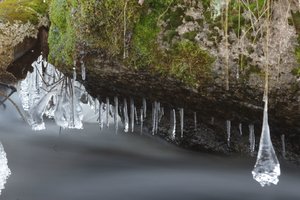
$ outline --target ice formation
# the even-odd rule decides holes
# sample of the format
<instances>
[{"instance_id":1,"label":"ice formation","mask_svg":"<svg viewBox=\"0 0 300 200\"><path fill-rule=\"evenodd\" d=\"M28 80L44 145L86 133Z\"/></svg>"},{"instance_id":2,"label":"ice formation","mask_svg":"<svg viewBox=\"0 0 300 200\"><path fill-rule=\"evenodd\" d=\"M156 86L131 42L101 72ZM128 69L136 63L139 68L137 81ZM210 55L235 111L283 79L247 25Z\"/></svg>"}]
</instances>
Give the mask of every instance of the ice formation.
<instances>
[{"instance_id":1,"label":"ice formation","mask_svg":"<svg viewBox=\"0 0 300 200\"><path fill-rule=\"evenodd\" d=\"M5 187L5 185L8 178L11 174L11 172L8 166L8 160L7 162L6 152L5 152L2 144L0 141L0 194L1 196L1 192Z\"/></svg>"},{"instance_id":2,"label":"ice formation","mask_svg":"<svg viewBox=\"0 0 300 200\"><path fill-rule=\"evenodd\" d=\"M255 137L254 130L254 126L255 125L251 124L249 126L249 149L251 154L253 154L255 150Z\"/></svg>"},{"instance_id":3,"label":"ice formation","mask_svg":"<svg viewBox=\"0 0 300 200\"><path fill-rule=\"evenodd\" d=\"M28 72L26 79L20 82L19 87L19 94L24 111L26 112L27 120L34 130L41 130L45 128L45 125L43 120L46 115L49 118L54 118L56 124L63 128L72 128L79 129L83 128L82 119L83 121L83 116L82 103L86 102L98 113L99 104L98 100L94 100L90 95L88 95L83 85L76 81L77 76L76 69L73 67L73 77L69 78L65 76L52 65L45 61L41 55L32 65L33 67L33 72ZM99 110L99 115L100 113L102 110ZM99 121L101 127L101 120L100 122Z\"/></svg>"},{"instance_id":4,"label":"ice formation","mask_svg":"<svg viewBox=\"0 0 300 200\"><path fill-rule=\"evenodd\" d=\"M241 136L243 135L242 128L242 123L239 123L239 132Z\"/></svg>"},{"instance_id":5,"label":"ice formation","mask_svg":"<svg viewBox=\"0 0 300 200\"><path fill-rule=\"evenodd\" d=\"M230 146L231 132L231 121L229 120L227 120L226 123L227 139L227 144L229 148Z\"/></svg>"},{"instance_id":6,"label":"ice formation","mask_svg":"<svg viewBox=\"0 0 300 200\"><path fill-rule=\"evenodd\" d=\"M129 123L128 110L127 101L125 98L124 101L123 111L124 119L124 132L126 132L126 134L129 130Z\"/></svg>"},{"instance_id":7,"label":"ice formation","mask_svg":"<svg viewBox=\"0 0 300 200\"><path fill-rule=\"evenodd\" d=\"M176 134L176 114L175 109L172 109L170 112L170 119L171 125L170 134L170 138L173 140L175 140Z\"/></svg>"},{"instance_id":8,"label":"ice formation","mask_svg":"<svg viewBox=\"0 0 300 200\"><path fill-rule=\"evenodd\" d=\"M119 105L118 102L118 97L114 97L114 102L115 104L114 109L115 107L114 116L114 122L116 134L118 133L118 115L119 117L118 110Z\"/></svg>"},{"instance_id":9,"label":"ice formation","mask_svg":"<svg viewBox=\"0 0 300 200\"><path fill-rule=\"evenodd\" d=\"M265 103L263 117L263 123L261 136L260 140L258 153L256 163L252 172L253 178L260 183L262 187L266 185L274 184L276 185L279 181L278 177L281 173L280 169L280 165L274 150L271 139L270 135L270 131L268 121L268 107L267 98L265 98Z\"/></svg>"},{"instance_id":10,"label":"ice formation","mask_svg":"<svg viewBox=\"0 0 300 200\"><path fill-rule=\"evenodd\" d=\"M180 108L180 113L179 111L180 117L180 126L181 134L181 138L183 138L183 134L184 124L184 109L182 108Z\"/></svg>"},{"instance_id":11,"label":"ice formation","mask_svg":"<svg viewBox=\"0 0 300 200\"><path fill-rule=\"evenodd\" d=\"M135 116L134 111L135 105L134 107L134 102L133 98L130 98L130 118L131 128L131 132L134 132L134 122Z\"/></svg>"}]
</instances>

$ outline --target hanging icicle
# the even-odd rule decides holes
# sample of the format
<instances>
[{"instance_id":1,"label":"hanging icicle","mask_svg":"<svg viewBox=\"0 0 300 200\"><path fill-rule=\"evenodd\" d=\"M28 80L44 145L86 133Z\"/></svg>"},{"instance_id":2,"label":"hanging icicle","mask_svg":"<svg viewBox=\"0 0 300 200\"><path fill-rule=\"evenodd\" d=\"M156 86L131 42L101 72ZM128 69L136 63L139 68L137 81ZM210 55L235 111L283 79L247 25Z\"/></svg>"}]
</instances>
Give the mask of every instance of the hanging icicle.
<instances>
[{"instance_id":1,"label":"hanging icicle","mask_svg":"<svg viewBox=\"0 0 300 200\"><path fill-rule=\"evenodd\" d=\"M226 122L227 138L227 146L230 147L231 132L231 122L232 121L228 120Z\"/></svg>"},{"instance_id":2,"label":"hanging icicle","mask_svg":"<svg viewBox=\"0 0 300 200\"><path fill-rule=\"evenodd\" d=\"M175 109L172 109L170 112L170 119L171 125L170 138L173 140L175 140L176 136L176 113Z\"/></svg>"},{"instance_id":3,"label":"hanging icicle","mask_svg":"<svg viewBox=\"0 0 300 200\"><path fill-rule=\"evenodd\" d=\"M241 136L243 135L242 130L242 123L239 123L239 132Z\"/></svg>"},{"instance_id":4,"label":"hanging icicle","mask_svg":"<svg viewBox=\"0 0 300 200\"><path fill-rule=\"evenodd\" d=\"M251 124L249 126L249 149L252 156L255 150L255 137L254 130L254 126L255 125Z\"/></svg>"},{"instance_id":5,"label":"hanging icicle","mask_svg":"<svg viewBox=\"0 0 300 200\"><path fill-rule=\"evenodd\" d=\"M107 129L109 126L109 118L110 106L110 102L108 96L106 99L106 123Z\"/></svg>"},{"instance_id":6,"label":"hanging icicle","mask_svg":"<svg viewBox=\"0 0 300 200\"><path fill-rule=\"evenodd\" d=\"M118 132L118 114L119 116L118 111L118 106L119 108L118 101L118 97L114 97L114 105L115 103L114 109L115 107L114 112L114 117L115 131L117 135Z\"/></svg>"},{"instance_id":7,"label":"hanging icicle","mask_svg":"<svg viewBox=\"0 0 300 200\"><path fill-rule=\"evenodd\" d=\"M102 130L104 125L103 118L103 104L101 100L100 99L99 108L99 115L98 119L99 117L99 122L100 130Z\"/></svg>"},{"instance_id":8,"label":"hanging icicle","mask_svg":"<svg viewBox=\"0 0 300 200\"><path fill-rule=\"evenodd\" d=\"M128 133L127 132L129 131L129 123L128 110L127 101L128 100L124 99L124 105L123 109L124 119L124 132Z\"/></svg>"},{"instance_id":9,"label":"hanging icicle","mask_svg":"<svg viewBox=\"0 0 300 200\"><path fill-rule=\"evenodd\" d=\"M279 181L278 176L280 176L281 172L280 171L280 165L276 155L271 141L270 132L268 121L268 107L267 98L265 98L265 102L263 118L263 125L262 130L259 147L256 163L252 172L253 178L261 184L261 186L270 185L271 183L276 185Z\"/></svg>"},{"instance_id":10,"label":"hanging icicle","mask_svg":"<svg viewBox=\"0 0 300 200\"><path fill-rule=\"evenodd\" d=\"M147 110L147 105L146 100L147 99L143 98L143 108L144 116L144 120L146 118Z\"/></svg>"},{"instance_id":11,"label":"hanging icicle","mask_svg":"<svg viewBox=\"0 0 300 200\"><path fill-rule=\"evenodd\" d=\"M183 134L184 124L184 109L182 108L180 108L180 122L181 134L181 138L183 138Z\"/></svg>"},{"instance_id":12,"label":"hanging icicle","mask_svg":"<svg viewBox=\"0 0 300 200\"><path fill-rule=\"evenodd\" d=\"M135 111L134 107L135 109L134 102L133 98L130 98L130 118L131 128L131 132L134 132L134 120L135 114L134 109Z\"/></svg>"},{"instance_id":13,"label":"hanging icicle","mask_svg":"<svg viewBox=\"0 0 300 200\"><path fill-rule=\"evenodd\" d=\"M143 108L141 108L140 111L140 133L142 136L143 132L143 120L144 122L143 113Z\"/></svg>"},{"instance_id":14,"label":"hanging icicle","mask_svg":"<svg viewBox=\"0 0 300 200\"><path fill-rule=\"evenodd\" d=\"M83 82L85 79L86 81L86 70L85 65L83 61L81 61L81 73Z\"/></svg>"}]
</instances>

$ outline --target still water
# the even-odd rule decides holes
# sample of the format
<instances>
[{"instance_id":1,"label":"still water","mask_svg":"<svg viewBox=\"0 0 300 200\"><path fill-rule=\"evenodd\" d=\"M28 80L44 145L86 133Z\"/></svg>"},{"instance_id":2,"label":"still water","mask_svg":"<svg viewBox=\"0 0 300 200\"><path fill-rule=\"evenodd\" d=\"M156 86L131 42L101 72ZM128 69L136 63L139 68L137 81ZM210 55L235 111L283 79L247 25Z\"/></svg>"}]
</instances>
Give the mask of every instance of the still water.
<instances>
[{"instance_id":1,"label":"still water","mask_svg":"<svg viewBox=\"0 0 300 200\"><path fill-rule=\"evenodd\" d=\"M51 121L47 121L47 130L35 132L22 120L12 105L8 101L6 109L1 108L0 117L0 139L7 155L8 166L11 171L1 195L0 199L7 200L133 200L154 200L159 199L163 200L204 199L262 199L266 200L287 199L300 199L300 168L281 161L282 171L278 185L263 188L252 178L251 171L255 162L255 158L229 157L191 152L173 146L155 136L151 136L151 132L142 136L137 133L120 133L116 136L114 127L100 131L98 124L84 123L84 130L63 130L59 135L59 128ZM19 104L18 95L14 94L13 99Z\"/></svg>"}]
</instances>

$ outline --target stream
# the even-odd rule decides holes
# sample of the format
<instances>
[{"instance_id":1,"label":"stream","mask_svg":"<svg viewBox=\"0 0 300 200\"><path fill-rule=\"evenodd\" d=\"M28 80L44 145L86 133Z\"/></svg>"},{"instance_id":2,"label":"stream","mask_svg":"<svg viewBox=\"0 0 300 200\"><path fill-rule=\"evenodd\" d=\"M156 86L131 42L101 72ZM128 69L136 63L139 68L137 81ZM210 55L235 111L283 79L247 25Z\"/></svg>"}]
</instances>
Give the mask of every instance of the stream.
<instances>
[{"instance_id":1,"label":"stream","mask_svg":"<svg viewBox=\"0 0 300 200\"><path fill-rule=\"evenodd\" d=\"M178 200L187 199L191 200L195 199L238 199L262 199L267 200L286 199L293 200L300 199L300 172L299 167L280 160L282 174L278 184L263 188L252 178L251 171L255 162L255 157L245 157L237 155L225 156L189 151L176 147L154 134L152 128L143 128L143 135L141 135L139 125L135 130L127 120L126 127L130 126L130 131L124 132L125 126L121 123L115 123L108 127L104 125L101 131L94 112L91 108L83 108L83 129L62 129L58 127L53 119L44 118L46 130L34 131L27 123L23 121L16 109L10 102L6 101L5 108L1 105L0 120L0 140L4 148L8 163L2 162L0 169L1 184L5 184L5 188L1 192L0 199L9 200L95 200L126 200L141 199L145 200L162 199ZM16 104L22 107L18 92L11 97ZM132 103L128 101L128 110L133 110ZM176 129L176 134L180 136L184 132ZM120 121L117 115L109 120ZM7 166L11 173L8 177L2 175L8 173ZM130 115L134 118L134 111L130 111ZM40 124L33 126L40 130ZM181 109L180 119L184 114ZM179 124L183 127L182 120ZM174 136L175 130L171 130ZM153 112L158 113L156 108Z\"/></svg>"}]
</instances>

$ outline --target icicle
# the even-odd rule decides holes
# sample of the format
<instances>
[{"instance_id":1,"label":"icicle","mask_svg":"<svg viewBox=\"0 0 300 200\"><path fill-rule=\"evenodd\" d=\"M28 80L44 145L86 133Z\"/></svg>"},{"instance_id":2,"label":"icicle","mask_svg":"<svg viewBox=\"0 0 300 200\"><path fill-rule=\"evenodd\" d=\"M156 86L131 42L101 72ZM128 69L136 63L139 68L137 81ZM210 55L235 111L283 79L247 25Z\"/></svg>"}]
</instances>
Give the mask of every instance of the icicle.
<instances>
[{"instance_id":1,"label":"icicle","mask_svg":"<svg viewBox=\"0 0 300 200\"><path fill-rule=\"evenodd\" d=\"M198 113L194 112L194 129L196 132L197 128L197 114Z\"/></svg>"},{"instance_id":2,"label":"icicle","mask_svg":"<svg viewBox=\"0 0 300 200\"><path fill-rule=\"evenodd\" d=\"M45 129L45 125L43 119L43 117L46 107L48 103L52 97L54 93L52 92L50 92L42 98L36 106L32 108L29 113L30 113L31 120L30 125L31 125L33 130L41 130Z\"/></svg>"},{"instance_id":3,"label":"icicle","mask_svg":"<svg viewBox=\"0 0 300 200\"><path fill-rule=\"evenodd\" d=\"M137 126L139 124L138 113L137 112L137 108L135 106L134 108L135 119Z\"/></svg>"},{"instance_id":4,"label":"icicle","mask_svg":"<svg viewBox=\"0 0 300 200\"><path fill-rule=\"evenodd\" d=\"M159 124L160 112L160 102L156 102L155 109L156 109L155 114L156 114L155 121L155 133L159 132L158 131Z\"/></svg>"},{"instance_id":5,"label":"icicle","mask_svg":"<svg viewBox=\"0 0 300 200\"><path fill-rule=\"evenodd\" d=\"M144 120L146 117L147 109L147 105L146 100L147 99L143 98L143 108L144 116Z\"/></svg>"},{"instance_id":6,"label":"icicle","mask_svg":"<svg viewBox=\"0 0 300 200\"><path fill-rule=\"evenodd\" d=\"M103 120L103 104L100 100L99 107L99 122L100 130L102 130L104 125Z\"/></svg>"},{"instance_id":7,"label":"icicle","mask_svg":"<svg viewBox=\"0 0 300 200\"><path fill-rule=\"evenodd\" d=\"M143 116L143 108L141 108L140 111L140 127L141 127L140 132L141 136L143 133L143 119L144 121Z\"/></svg>"},{"instance_id":8,"label":"icicle","mask_svg":"<svg viewBox=\"0 0 300 200\"><path fill-rule=\"evenodd\" d=\"M152 105L152 135L156 134L155 133L156 127L156 118L157 116L156 111L157 113L156 106L156 100Z\"/></svg>"},{"instance_id":9,"label":"icicle","mask_svg":"<svg viewBox=\"0 0 300 200\"><path fill-rule=\"evenodd\" d=\"M286 158L286 152L285 139L285 135L283 134L281 135L282 149L282 154L283 158Z\"/></svg>"},{"instance_id":10,"label":"icicle","mask_svg":"<svg viewBox=\"0 0 300 200\"><path fill-rule=\"evenodd\" d=\"M131 97L130 102L130 116L131 128L131 132L134 132L134 119L135 115L134 110L135 106L134 105L134 101Z\"/></svg>"},{"instance_id":11,"label":"icicle","mask_svg":"<svg viewBox=\"0 0 300 200\"><path fill-rule=\"evenodd\" d=\"M160 110L159 114L159 118L158 122L160 123L161 120L164 115L164 107L161 107Z\"/></svg>"},{"instance_id":12,"label":"icicle","mask_svg":"<svg viewBox=\"0 0 300 200\"><path fill-rule=\"evenodd\" d=\"M239 123L239 132L241 136L243 135L242 130L242 123Z\"/></svg>"},{"instance_id":13,"label":"icicle","mask_svg":"<svg viewBox=\"0 0 300 200\"><path fill-rule=\"evenodd\" d=\"M6 153L3 146L1 142L0 143L0 167L1 165L0 170L0 194L1 196L1 192L5 187L5 185L9 176L11 175L11 171L8 166L8 162Z\"/></svg>"},{"instance_id":14,"label":"icicle","mask_svg":"<svg viewBox=\"0 0 300 200\"><path fill-rule=\"evenodd\" d=\"M250 143L249 149L252 155L254 153L255 149L255 138L254 129L254 125L250 124L252 125L249 125L249 145Z\"/></svg>"},{"instance_id":15,"label":"icicle","mask_svg":"<svg viewBox=\"0 0 300 200\"><path fill-rule=\"evenodd\" d=\"M118 97L114 97L115 108L114 115L114 120L116 135L118 132L118 114L119 116L118 111Z\"/></svg>"},{"instance_id":16,"label":"icicle","mask_svg":"<svg viewBox=\"0 0 300 200\"><path fill-rule=\"evenodd\" d=\"M230 147L230 143L231 133L231 121L229 120L226 121L227 136L227 143L228 147Z\"/></svg>"},{"instance_id":17,"label":"icicle","mask_svg":"<svg viewBox=\"0 0 300 200\"><path fill-rule=\"evenodd\" d=\"M83 61L81 61L81 73L83 82L85 79L86 81L86 70L85 65Z\"/></svg>"},{"instance_id":18,"label":"icicle","mask_svg":"<svg viewBox=\"0 0 300 200\"><path fill-rule=\"evenodd\" d=\"M259 147L256 163L252 172L253 178L260 183L262 187L266 185L270 185L271 183L276 185L279 181L278 176L280 176L280 165L279 163L273 147L270 135L270 131L268 121L268 108L267 97L264 98L265 102L263 118L263 123L262 130Z\"/></svg>"},{"instance_id":19,"label":"icicle","mask_svg":"<svg viewBox=\"0 0 300 200\"><path fill-rule=\"evenodd\" d=\"M77 77L76 70L74 66L73 68L73 80L75 81Z\"/></svg>"},{"instance_id":20,"label":"icicle","mask_svg":"<svg viewBox=\"0 0 300 200\"><path fill-rule=\"evenodd\" d=\"M184 109L182 108L180 108L180 120L181 134L181 138L183 138L183 134L184 122Z\"/></svg>"},{"instance_id":21,"label":"icicle","mask_svg":"<svg viewBox=\"0 0 300 200\"><path fill-rule=\"evenodd\" d=\"M170 136L172 140L175 140L176 134L176 113L175 109L172 109L170 112L170 116L171 128L171 132Z\"/></svg>"},{"instance_id":22,"label":"icicle","mask_svg":"<svg viewBox=\"0 0 300 200\"><path fill-rule=\"evenodd\" d=\"M124 119L124 132L126 132L126 134L129 130L129 125L128 110L127 101L128 100L124 99L124 105L123 109Z\"/></svg>"},{"instance_id":23,"label":"icicle","mask_svg":"<svg viewBox=\"0 0 300 200\"><path fill-rule=\"evenodd\" d=\"M109 99L107 96L106 101L106 126L109 127L109 119L110 105Z\"/></svg>"}]
</instances>

